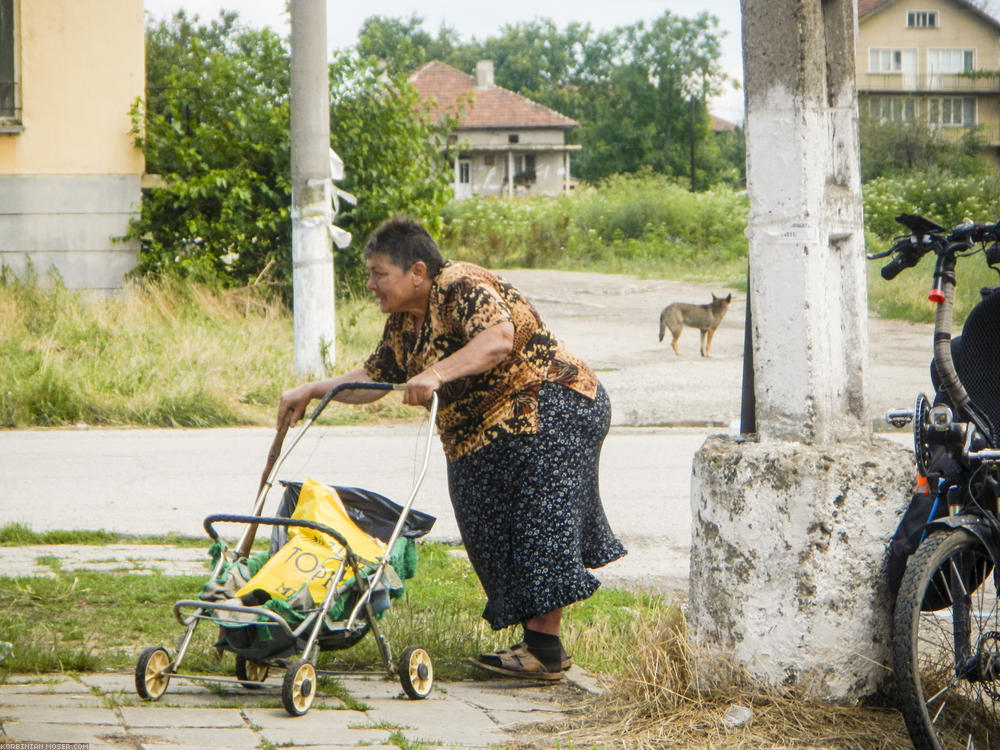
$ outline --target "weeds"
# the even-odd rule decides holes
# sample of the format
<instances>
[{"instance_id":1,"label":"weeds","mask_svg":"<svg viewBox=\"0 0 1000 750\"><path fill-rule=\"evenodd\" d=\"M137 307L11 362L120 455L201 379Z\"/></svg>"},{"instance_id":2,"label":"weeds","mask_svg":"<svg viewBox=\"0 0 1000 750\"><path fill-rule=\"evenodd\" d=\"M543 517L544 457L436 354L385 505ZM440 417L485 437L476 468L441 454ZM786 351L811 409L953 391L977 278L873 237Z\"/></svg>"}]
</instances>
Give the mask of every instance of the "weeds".
<instances>
[{"instance_id":1,"label":"weeds","mask_svg":"<svg viewBox=\"0 0 1000 750\"><path fill-rule=\"evenodd\" d=\"M68 290L57 283L42 285L31 279L22 282L0 272L0 419L0 427L61 426L76 424L201 427L272 423L281 392L299 382L292 369L293 336L291 316L283 304L266 289L213 290L197 284L170 280L131 282L117 297L104 297ZM382 326L381 316L370 302L350 295L338 303L338 372L356 368L366 357ZM358 408L331 404L321 422L339 424L385 418L412 418L417 411L390 399Z\"/></svg>"},{"instance_id":2,"label":"weeds","mask_svg":"<svg viewBox=\"0 0 1000 750\"><path fill-rule=\"evenodd\" d=\"M616 640L616 645L628 643L634 656L626 673L613 676L606 694L593 702L564 734L576 742L591 741L603 747L654 748L719 748L748 750L769 747L818 747L857 750L904 750L911 747L902 719L896 711L877 707L835 705L806 699L790 690L760 684L739 670L700 651L689 639L682 614L677 609L663 609L657 618L635 619L631 639ZM727 727L723 717L733 704L750 708L752 719L742 726Z\"/></svg>"}]
</instances>

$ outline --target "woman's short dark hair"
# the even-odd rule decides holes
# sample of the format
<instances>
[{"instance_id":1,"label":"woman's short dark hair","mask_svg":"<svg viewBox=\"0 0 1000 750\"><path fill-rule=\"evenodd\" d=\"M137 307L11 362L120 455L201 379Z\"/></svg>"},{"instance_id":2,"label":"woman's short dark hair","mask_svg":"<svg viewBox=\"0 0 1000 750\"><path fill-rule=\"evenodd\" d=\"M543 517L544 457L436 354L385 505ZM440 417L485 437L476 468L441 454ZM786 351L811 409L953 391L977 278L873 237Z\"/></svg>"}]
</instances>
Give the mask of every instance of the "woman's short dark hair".
<instances>
[{"instance_id":1,"label":"woman's short dark hair","mask_svg":"<svg viewBox=\"0 0 1000 750\"><path fill-rule=\"evenodd\" d=\"M404 216L396 216L382 222L369 236L364 247L364 258L368 258L373 254L385 255L395 265L406 272L418 261L423 261L427 268L428 276L432 278L436 276L444 264L444 259L438 247L422 224L412 218Z\"/></svg>"}]
</instances>

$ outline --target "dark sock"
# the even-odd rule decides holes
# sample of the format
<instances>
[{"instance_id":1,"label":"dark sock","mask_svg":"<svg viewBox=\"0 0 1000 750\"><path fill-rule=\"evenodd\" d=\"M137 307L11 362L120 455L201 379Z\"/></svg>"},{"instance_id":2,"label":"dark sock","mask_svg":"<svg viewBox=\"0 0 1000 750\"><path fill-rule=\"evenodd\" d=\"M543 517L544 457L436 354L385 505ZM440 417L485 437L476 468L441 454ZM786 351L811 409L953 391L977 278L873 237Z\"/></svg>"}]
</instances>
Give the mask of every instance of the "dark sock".
<instances>
[{"instance_id":1,"label":"dark sock","mask_svg":"<svg viewBox=\"0 0 1000 750\"><path fill-rule=\"evenodd\" d=\"M548 670L555 671L560 669L564 653L559 636L532 630L525 627L524 632L524 642L528 649Z\"/></svg>"}]
</instances>

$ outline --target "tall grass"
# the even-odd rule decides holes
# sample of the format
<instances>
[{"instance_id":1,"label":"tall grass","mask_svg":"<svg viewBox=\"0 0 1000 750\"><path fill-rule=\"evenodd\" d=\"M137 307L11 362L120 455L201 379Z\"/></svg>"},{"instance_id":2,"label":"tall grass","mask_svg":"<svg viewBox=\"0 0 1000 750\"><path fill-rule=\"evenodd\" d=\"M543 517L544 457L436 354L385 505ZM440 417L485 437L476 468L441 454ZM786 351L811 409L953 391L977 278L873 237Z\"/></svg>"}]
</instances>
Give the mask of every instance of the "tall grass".
<instances>
[{"instance_id":1,"label":"tall grass","mask_svg":"<svg viewBox=\"0 0 1000 750\"><path fill-rule=\"evenodd\" d=\"M643 278L712 279L740 285L745 274L747 243L744 233L748 206L746 195L725 187L694 194L666 177L648 174L615 176L596 187L582 187L571 196L509 200L477 197L452 204L446 209L442 245L451 256L493 268L533 267L635 274Z\"/></svg>"},{"instance_id":2,"label":"tall grass","mask_svg":"<svg viewBox=\"0 0 1000 750\"><path fill-rule=\"evenodd\" d=\"M0 285L0 427L55 426L75 424L207 427L223 425L271 424L281 392L299 382L293 371L293 336L291 315L282 302L265 290L250 288L218 291L199 284L168 279L131 281L118 296L106 297L68 290L60 284L17 280L9 272L1 272ZM353 369L366 357L382 326L382 317L369 300L349 297L338 301L337 371ZM408 413L395 402L360 408L331 405L326 422L353 421L382 413Z\"/></svg>"}]
</instances>

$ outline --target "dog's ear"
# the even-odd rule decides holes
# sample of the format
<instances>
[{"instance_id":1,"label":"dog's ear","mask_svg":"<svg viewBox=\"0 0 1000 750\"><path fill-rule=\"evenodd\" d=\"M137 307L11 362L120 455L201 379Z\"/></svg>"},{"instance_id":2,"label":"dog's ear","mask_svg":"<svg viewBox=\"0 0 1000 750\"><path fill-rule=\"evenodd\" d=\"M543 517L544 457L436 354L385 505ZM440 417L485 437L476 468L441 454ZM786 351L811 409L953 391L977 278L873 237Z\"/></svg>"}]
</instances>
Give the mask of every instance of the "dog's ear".
<instances>
[{"instance_id":1,"label":"dog's ear","mask_svg":"<svg viewBox=\"0 0 1000 750\"><path fill-rule=\"evenodd\" d=\"M726 296L725 300L727 303L731 302L731 293L730 293Z\"/></svg>"}]
</instances>

